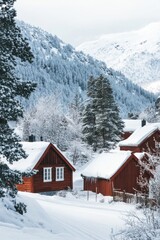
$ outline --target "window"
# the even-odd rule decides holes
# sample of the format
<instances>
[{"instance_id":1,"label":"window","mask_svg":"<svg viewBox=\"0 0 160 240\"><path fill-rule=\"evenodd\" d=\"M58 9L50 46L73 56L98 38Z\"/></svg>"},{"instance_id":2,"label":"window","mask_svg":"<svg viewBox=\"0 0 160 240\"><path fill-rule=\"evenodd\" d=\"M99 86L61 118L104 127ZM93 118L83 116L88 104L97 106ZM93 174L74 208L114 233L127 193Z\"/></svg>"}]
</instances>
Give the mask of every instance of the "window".
<instances>
[{"instance_id":1,"label":"window","mask_svg":"<svg viewBox=\"0 0 160 240\"><path fill-rule=\"evenodd\" d=\"M46 168L43 168L43 181L46 182L51 182L52 180L52 168L50 167Z\"/></svg>"},{"instance_id":2,"label":"window","mask_svg":"<svg viewBox=\"0 0 160 240\"><path fill-rule=\"evenodd\" d=\"M56 181L63 181L64 179L64 167L57 167L56 170Z\"/></svg>"}]
</instances>

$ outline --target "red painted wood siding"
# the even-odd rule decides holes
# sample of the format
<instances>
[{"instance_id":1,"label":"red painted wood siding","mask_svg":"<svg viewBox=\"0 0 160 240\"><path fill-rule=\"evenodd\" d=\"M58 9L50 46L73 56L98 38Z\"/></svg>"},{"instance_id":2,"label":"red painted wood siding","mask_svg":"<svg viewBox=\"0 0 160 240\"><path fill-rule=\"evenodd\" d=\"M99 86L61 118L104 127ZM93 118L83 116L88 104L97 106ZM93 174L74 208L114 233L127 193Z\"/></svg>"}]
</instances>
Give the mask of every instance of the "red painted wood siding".
<instances>
[{"instance_id":1,"label":"red painted wood siding","mask_svg":"<svg viewBox=\"0 0 160 240\"><path fill-rule=\"evenodd\" d=\"M133 132L123 132L122 137L123 140L127 139Z\"/></svg>"},{"instance_id":2,"label":"red painted wood siding","mask_svg":"<svg viewBox=\"0 0 160 240\"><path fill-rule=\"evenodd\" d=\"M24 183L23 184L19 184L17 185L17 189L20 191L30 192L34 192L33 183L33 177L27 178L28 177L24 177L23 180Z\"/></svg>"},{"instance_id":3,"label":"red painted wood siding","mask_svg":"<svg viewBox=\"0 0 160 240\"><path fill-rule=\"evenodd\" d=\"M139 147L127 146L120 146L120 150L129 151L127 150L134 152L141 152L141 151Z\"/></svg>"},{"instance_id":4,"label":"red painted wood siding","mask_svg":"<svg viewBox=\"0 0 160 240\"><path fill-rule=\"evenodd\" d=\"M113 186L115 190L123 191L124 190L129 193L135 193L135 189L140 190L139 186L137 182L140 172L140 167L139 167L137 162L133 159L131 159L126 165L113 179Z\"/></svg>"},{"instance_id":5,"label":"red painted wood siding","mask_svg":"<svg viewBox=\"0 0 160 240\"><path fill-rule=\"evenodd\" d=\"M111 181L109 181L105 179L88 178L84 177L84 190L89 191L100 193L104 195L105 196L111 196L112 194L112 188Z\"/></svg>"},{"instance_id":6,"label":"red painted wood siding","mask_svg":"<svg viewBox=\"0 0 160 240\"><path fill-rule=\"evenodd\" d=\"M157 131L145 141L141 144L140 149L142 151L144 151L149 152L149 151L153 152L155 149L155 141L160 143L160 132L158 131Z\"/></svg>"}]
</instances>

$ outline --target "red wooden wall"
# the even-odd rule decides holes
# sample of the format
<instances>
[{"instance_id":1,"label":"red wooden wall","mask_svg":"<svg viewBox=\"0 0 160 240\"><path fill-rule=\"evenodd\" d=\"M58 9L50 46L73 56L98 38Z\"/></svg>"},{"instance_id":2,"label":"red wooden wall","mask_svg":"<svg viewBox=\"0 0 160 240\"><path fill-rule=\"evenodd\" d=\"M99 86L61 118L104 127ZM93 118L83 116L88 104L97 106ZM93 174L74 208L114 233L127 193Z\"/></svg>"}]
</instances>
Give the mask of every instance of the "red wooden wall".
<instances>
[{"instance_id":1,"label":"red wooden wall","mask_svg":"<svg viewBox=\"0 0 160 240\"><path fill-rule=\"evenodd\" d=\"M84 190L89 191L100 193L104 195L105 196L111 196L112 194L112 190L111 181L109 181L105 179L94 178L84 177Z\"/></svg>"},{"instance_id":2,"label":"red wooden wall","mask_svg":"<svg viewBox=\"0 0 160 240\"><path fill-rule=\"evenodd\" d=\"M140 190L140 188L137 182L138 178L140 174L140 168L136 160L132 158L125 164L125 166L118 171L112 178L113 184L114 189L117 190L122 191L124 190L129 193L135 193L135 189L138 190Z\"/></svg>"},{"instance_id":3,"label":"red wooden wall","mask_svg":"<svg viewBox=\"0 0 160 240\"><path fill-rule=\"evenodd\" d=\"M19 184L17 185L17 189L20 191L30 192L34 192L33 181L33 177L27 178L28 177L24 177L23 180L24 183L23 184Z\"/></svg>"},{"instance_id":4,"label":"red wooden wall","mask_svg":"<svg viewBox=\"0 0 160 240\"><path fill-rule=\"evenodd\" d=\"M122 139L124 140L128 138L133 132L123 132L122 135Z\"/></svg>"}]
</instances>

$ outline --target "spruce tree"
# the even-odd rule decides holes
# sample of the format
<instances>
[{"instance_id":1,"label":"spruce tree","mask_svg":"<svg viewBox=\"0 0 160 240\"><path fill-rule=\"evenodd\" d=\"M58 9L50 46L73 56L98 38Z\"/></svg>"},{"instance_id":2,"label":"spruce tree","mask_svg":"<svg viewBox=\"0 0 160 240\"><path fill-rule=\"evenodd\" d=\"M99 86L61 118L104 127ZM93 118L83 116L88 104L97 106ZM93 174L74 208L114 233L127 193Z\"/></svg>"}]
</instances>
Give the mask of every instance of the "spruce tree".
<instances>
[{"instance_id":1,"label":"spruce tree","mask_svg":"<svg viewBox=\"0 0 160 240\"><path fill-rule=\"evenodd\" d=\"M101 75L98 79L97 77L96 86L96 127L98 135L98 148L106 149L110 149L114 147L116 143L120 141L124 125L120 118L118 108L113 96L113 93L109 80Z\"/></svg>"},{"instance_id":2,"label":"spruce tree","mask_svg":"<svg viewBox=\"0 0 160 240\"><path fill-rule=\"evenodd\" d=\"M99 149L109 150L114 147L118 141L120 141L123 128L123 123L119 115L119 111L113 96L112 88L111 88L109 80L101 75L101 76L93 80L91 85L90 79L89 81L90 91L87 92L88 96L88 101L86 105L84 114L83 115L83 129L84 139L88 144L93 146L94 150ZM93 141L88 141L91 139ZM95 147L96 144L96 149Z\"/></svg>"},{"instance_id":3,"label":"spruce tree","mask_svg":"<svg viewBox=\"0 0 160 240\"><path fill-rule=\"evenodd\" d=\"M18 117L22 117L23 113L23 110L17 98L19 96L28 98L30 94L35 88L35 84L31 84L30 82L22 82L15 74L15 70L17 59L23 62L27 61L31 62L33 58L30 48L27 42L23 37L20 30L16 25L15 19L16 13L14 6L15 0L0 0L0 152L1 156L0 165L0 198L4 198L6 197L10 198L16 210L17 211L22 214L25 209L25 205L21 203L16 203L16 195L17 193L16 184L21 183L21 178L22 176L20 172L11 170L8 164L5 163L3 159L4 159L10 164L14 163L13 162L26 157L26 155L22 148L21 144L19 142L19 138L9 126L9 121L16 121Z\"/></svg>"},{"instance_id":4,"label":"spruce tree","mask_svg":"<svg viewBox=\"0 0 160 240\"><path fill-rule=\"evenodd\" d=\"M95 106L96 83L96 79L91 76L88 81L87 86L87 98L86 102L82 116L83 125L82 129L83 139L85 142L93 147L94 151L96 151L97 147L97 139L96 126L95 128L96 122L96 111Z\"/></svg>"}]
</instances>

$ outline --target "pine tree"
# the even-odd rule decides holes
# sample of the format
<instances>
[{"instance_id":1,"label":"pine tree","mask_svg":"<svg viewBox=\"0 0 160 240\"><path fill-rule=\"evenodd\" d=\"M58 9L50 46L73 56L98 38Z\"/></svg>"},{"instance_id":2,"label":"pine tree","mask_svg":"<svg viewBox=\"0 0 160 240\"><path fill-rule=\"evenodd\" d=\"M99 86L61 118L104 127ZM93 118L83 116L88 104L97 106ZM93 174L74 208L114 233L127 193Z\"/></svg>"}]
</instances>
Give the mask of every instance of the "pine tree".
<instances>
[{"instance_id":1,"label":"pine tree","mask_svg":"<svg viewBox=\"0 0 160 240\"><path fill-rule=\"evenodd\" d=\"M93 111L92 110L91 105L89 102L85 107L83 114L83 130L82 130L84 142L85 140L88 144L93 146L96 147L97 143L96 145L96 141L95 134L96 136L95 129L96 131L95 124L95 115Z\"/></svg>"},{"instance_id":2,"label":"pine tree","mask_svg":"<svg viewBox=\"0 0 160 240\"><path fill-rule=\"evenodd\" d=\"M97 147L97 140L96 123L96 107L95 103L96 85L96 79L93 78L93 76L91 76L88 81L87 88L87 94L88 98L87 98L86 102L82 116L83 125L82 130L83 135L83 139L85 142L93 147L94 151L96 151Z\"/></svg>"},{"instance_id":3,"label":"pine tree","mask_svg":"<svg viewBox=\"0 0 160 240\"><path fill-rule=\"evenodd\" d=\"M19 139L9 125L9 121L13 120L15 121L19 117L23 117L23 110L18 100L17 101L17 96L28 98L30 94L35 88L35 84L31 84L30 82L23 82L15 76L15 70L17 59L21 60L23 62L27 61L31 62L33 58L30 48L28 44L21 34L20 29L16 25L15 19L16 13L14 6L15 0L0 0L0 149L2 161L1 159L0 164L0 197L2 198L7 197L11 199L16 210L22 214L25 209L25 205L21 203L16 203L16 195L17 193L16 184L21 183L21 177L22 177L20 172L11 170L8 165L4 163L3 159L7 160L11 164L15 161L26 157L26 155L22 148L21 144L19 143Z\"/></svg>"},{"instance_id":4,"label":"pine tree","mask_svg":"<svg viewBox=\"0 0 160 240\"><path fill-rule=\"evenodd\" d=\"M101 76L93 80L93 78L89 80L89 89L87 93L89 98L85 108L85 111L83 117L83 130L84 138L88 144L93 146L95 150L97 149L103 149L108 150L114 147L119 140L120 140L123 129L123 123L120 118L119 111L114 99L112 89L109 80L101 75Z\"/></svg>"},{"instance_id":5,"label":"pine tree","mask_svg":"<svg viewBox=\"0 0 160 240\"><path fill-rule=\"evenodd\" d=\"M110 149L115 146L118 141L120 141L120 139L123 129L123 123L120 118L119 113L119 111L114 99L113 94L112 88L111 88L109 80L101 75L98 79L97 77L96 86L96 127L98 135L98 147L101 148L106 149Z\"/></svg>"}]
</instances>

